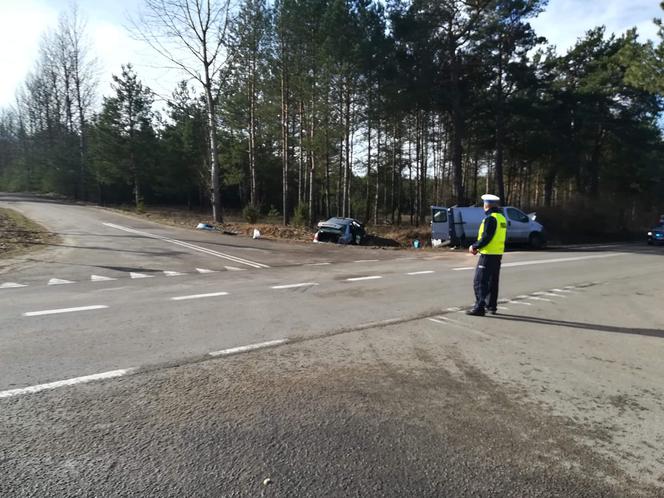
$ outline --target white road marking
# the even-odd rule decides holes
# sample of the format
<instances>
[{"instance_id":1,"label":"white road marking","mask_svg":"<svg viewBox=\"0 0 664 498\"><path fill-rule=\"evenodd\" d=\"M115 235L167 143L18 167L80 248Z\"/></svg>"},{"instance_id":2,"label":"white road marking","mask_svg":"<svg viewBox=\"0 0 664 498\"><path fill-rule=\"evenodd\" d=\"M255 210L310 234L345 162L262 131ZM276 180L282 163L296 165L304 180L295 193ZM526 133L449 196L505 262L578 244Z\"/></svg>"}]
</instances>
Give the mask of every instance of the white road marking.
<instances>
[{"instance_id":1,"label":"white road marking","mask_svg":"<svg viewBox=\"0 0 664 498\"><path fill-rule=\"evenodd\" d=\"M102 373L79 377L58 381L21 388L3 391L0 391L0 398L7 398L27 394L31 394L46 390L50 390L62 387L85 383L100 380L110 379L124 376L134 371L136 369L130 368L128 369L116 370Z\"/></svg>"},{"instance_id":2,"label":"white road marking","mask_svg":"<svg viewBox=\"0 0 664 498\"><path fill-rule=\"evenodd\" d=\"M181 272L175 271L164 271L163 273L168 277L181 276L185 275L186 274Z\"/></svg>"},{"instance_id":3,"label":"white road marking","mask_svg":"<svg viewBox=\"0 0 664 498\"><path fill-rule=\"evenodd\" d=\"M407 273L407 275L412 276L429 274L433 274L436 272L434 271L428 270L430 271L423 271L413 272Z\"/></svg>"},{"instance_id":4,"label":"white road marking","mask_svg":"<svg viewBox=\"0 0 664 498\"><path fill-rule=\"evenodd\" d=\"M138 279L151 278L155 276L153 275L143 274L143 273L130 272L130 278L133 279Z\"/></svg>"},{"instance_id":5,"label":"white road marking","mask_svg":"<svg viewBox=\"0 0 664 498\"><path fill-rule=\"evenodd\" d=\"M498 306L497 309L503 311L509 311L510 309L511 308L500 306Z\"/></svg>"},{"instance_id":6,"label":"white road marking","mask_svg":"<svg viewBox=\"0 0 664 498\"><path fill-rule=\"evenodd\" d=\"M235 267L229 266L225 266L224 268L228 271L243 271L243 269Z\"/></svg>"},{"instance_id":7,"label":"white road marking","mask_svg":"<svg viewBox=\"0 0 664 498\"><path fill-rule=\"evenodd\" d=\"M104 288L100 289L96 292L108 292L113 291L122 290L127 288L127 286L120 286L122 287Z\"/></svg>"},{"instance_id":8,"label":"white road marking","mask_svg":"<svg viewBox=\"0 0 664 498\"><path fill-rule=\"evenodd\" d=\"M38 316L67 313L84 311L88 311L102 309L106 309L109 307L105 305L91 305L93 306L88 306L68 308L46 310L30 312L23 313L23 316L27 317Z\"/></svg>"},{"instance_id":9,"label":"white road marking","mask_svg":"<svg viewBox=\"0 0 664 498\"><path fill-rule=\"evenodd\" d=\"M279 290L286 289L300 288L305 287L317 286L320 284L316 283L300 283L296 284L292 284L282 285L272 286L271 289Z\"/></svg>"},{"instance_id":10,"label":"white road marking","mask_svg":"<svg viewBox=\"0 0 664 498\"><path fill-rule=\"evenodd\" d=\"M375 259L366 259L364 260L357 260L353 262L356 263L367 263L374 262L378 262L381 260Z\"/></svg>"},{"instance_id":11,"label":"white road marking","mask_svg":"<svg viewBox=\"0 0 664 498\"><path fill-rule=\"evenodd\" d=\"M433 318L428 318L429 321L439 324L446 324L446 322L444 321Z\"/></svg>"},{"instance_id":12,"label":"white road marking","mask_svg":"<svg viewBox=\"0 0 664 498\"><path fill-rule=\"evenodd\" d=\"M548 302L553 302L549 299L542 298L535 296L529 296L528 299L533 300Z\"/></svg>"},{"instance_id":13,"label":"white road marking","mask_svg":"<svg viewBox=\"0 0 664 498\"><path fill-rule=\"evenodd\" d=\"M8 282L6 283L0 284L0 289L16 288L20 288L28 286L26 285L12 282Z\"/></svg>"},{"instance_id":14,"label":"white road marking","mask_svg":"<svg viewBox=\"0 0 664 498\"><path fill-rule=\"evenodd\" d=\"M606 258L619 256L623 256L625 253L611 253L613 254L608 254L588 256L565 258L561 258L541 260L525 261L519 262L503 263L501 268L523 266L544 264L561 263ZM459 271L474 270L476 267L461 267L457 268L453 268L452 271Z\"/></svg>"},{"instance_id":15,"label":"white road marking","mask_svg":"<svg viewBox=\"0 0 664 498\"><path fill-rule=\"evenodd\" d=\"M197 268L196 269L196 270L198 273L205 274L215 273L217 271L207 269Z\"/></svg>"},{"instance_id":16,"label":"white road marking","mask_svg":"<svg viewBox=\"0 0 664 498\"><path fill-rule=\"evenodd\" d=\"M358 277L345 279L348 281L353 282L361 281L374 280L381 279L384 277L380 276L368 276L364 277Z\"/></svg>"},{"instance_id":17,"label":"white road marking","mask_svg":"<svg viewBox=\"0 0 664 498\"><path fill-rule=\"evenodd\" d=\"M449 309L448 307L446 311L451 312L457 312L463 310L459 307L450 307Z\"/></svg>"},{"instance_id":18,"label":"white road marking","mask_svg":"<svg viewBox=\"0 0 664 498\"><path fill-rule=\"evenodd\" d=\"M115 279L117 278L107 277L108 276L91 275L90 279L91 279L92 282L109 281L117 280Z\"/></svg>"},{"instance_id":19,"label":"white road marking","mask_svg":"<svg viewBox=\"0 0 664 498\"><path fill-rule=\"evenodd\" d=\"M551 289L552 292L565 293L570 293L574 294L575 292L572 291L567 289L559 289L555 288L557 289Z\"/></svg>"},{"instance_id":20,"label":"white road marking","mask_svg":"<svg viewBox=\"0 0 664 498\"><path fill-rule=\"evenodd\" d=\"M49 280L47 285L60 285L71 284L75 282L67 280L63 279L53 278Z\"/></svg>"},{"instance_id":21,"label":"white road marking","mask_svg":"<svg viewBox=\"0 0 664 498\"><path fill-rule=\"evenodd\" d=\"M511 304L519 304L523 305L532 306L532 303L528 303L523 301L511 300L509 301L507 301Z\"/></svg>"},{"instance_id":22,"label":"white road marking","mask_svg":"<svg viewBox=\"0 0 664 498\"><path fill-rule=\"evenodd\" d=\"M323 266L330 265L333 263L329 262L322 262L318 263L312 263L305 265L308 266Z\"/></svg>"},{"instance_id":23,"label":"white road marking","mask_svg":"<svg viewBox=\"0 0 664 498\"><path fill-rule=\"evenodd\" d=\"M439 316L434 319L429 318L429 320L446 325L451 325L464 330L472 332L485 338L490 338L492 337L483 332L479 330L473 328L461 322L456 321L446 317Z\"/></svg>"},{"instance_id":24,"label":"white road marking","mask_svg":"<svg viewBox=\"0 0 664 498\"><path fill-rule=\"evenodd\" d=\"M259 349L281 345L287 343L289 339L277 339L279 340L274 340L243 346L226 349L209 353L210 356L227 356L231 355L250 351L254 351Z\"/></svg>"},{"instance_id":25,"label":"white road marking","mask_svg":"<svg viewBox=\"0 0 664 498\"><path fill-rule=\"evenodd\" d=\"M561 298L567 298L567 296L556 294L550 292L541 291L537 292L533 292L534 295L541 296L545 296Z\"/></svg>"},{"instance_id":26,"label":"white road marking","mask_svg":"<svg viewBox=\"0 0 664 498\"><path fill-rule=\"evenodd\" d=\"M172 297L171 300L176 301L192 300L195 299L215 297L226 296L228 295L228 292L214 292L216 293L211 293L192 295Z\"/></svg>"},{"instance_id":27,"label":"white road marking","mask_svg":"<svg viewBox=\"0 0 664 498\"><path fill-rule=\"evenodd\" d=\"M196 251L220 258L226 259L233 262L249 266L257 269L264 268L269 268L269 266L264 264L212 250L201 246L162 236L110 223L102 223L106 226L127 232L143 236L160 240L187 248Z\"/></svg>"}]
</instances>

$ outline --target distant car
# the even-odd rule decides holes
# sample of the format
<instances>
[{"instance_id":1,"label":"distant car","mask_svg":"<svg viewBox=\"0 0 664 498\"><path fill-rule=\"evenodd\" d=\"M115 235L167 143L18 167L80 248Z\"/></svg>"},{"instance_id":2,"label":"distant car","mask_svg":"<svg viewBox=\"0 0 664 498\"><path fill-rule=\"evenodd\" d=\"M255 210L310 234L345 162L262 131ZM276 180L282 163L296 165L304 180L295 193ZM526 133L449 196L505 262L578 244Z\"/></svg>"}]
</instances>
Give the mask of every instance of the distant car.
<instances>
[{"instance_id":1,"label":"distant car","mask_svg":"<svg viewBox=\"0 0 664 498\"><path fill-rule=\"evenodd\" d=\"M362 244L366 237L366 232L363 225L357 220L350 218L341 218L335 217L323 222L318 223L318 230L314 237L314 243L320 243L327 242L347 245L351 244L358 245Z\"/></svg>"},{"instance_id":2,"label":"distant car","mask_svg":"<svg viewBox=\"0 0 664 498\"><path fill-rule=\"evenodd\" d=\"M659 244L664 244L664 224L660 224L652 228L648 233L648 245Z\"/></svg>"}]
</instances>

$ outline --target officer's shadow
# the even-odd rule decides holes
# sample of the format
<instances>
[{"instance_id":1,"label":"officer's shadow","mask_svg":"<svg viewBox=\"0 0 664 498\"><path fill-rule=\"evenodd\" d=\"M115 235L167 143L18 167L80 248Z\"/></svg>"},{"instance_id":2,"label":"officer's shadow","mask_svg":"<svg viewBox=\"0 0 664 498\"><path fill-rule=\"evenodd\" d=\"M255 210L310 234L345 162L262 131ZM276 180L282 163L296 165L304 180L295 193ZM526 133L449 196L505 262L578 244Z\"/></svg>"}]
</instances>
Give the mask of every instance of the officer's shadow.
<instances>
[{"instance_id":1,"label":"officer's shadow","mask_svg":"<svg viewBox=\"0 0 664 498\"><path fill-rule=\"evenodd\" d=\"M635 328L577 322L573 322L560 320L554 320L534 317L505 314L499 314L491 317L494 319L509 321L523 322L541 325L557 326L571 328L600 331L614 333L618 333L653 337L664 338L664 330L660 329Z\"/></svg>"}]
</instances>

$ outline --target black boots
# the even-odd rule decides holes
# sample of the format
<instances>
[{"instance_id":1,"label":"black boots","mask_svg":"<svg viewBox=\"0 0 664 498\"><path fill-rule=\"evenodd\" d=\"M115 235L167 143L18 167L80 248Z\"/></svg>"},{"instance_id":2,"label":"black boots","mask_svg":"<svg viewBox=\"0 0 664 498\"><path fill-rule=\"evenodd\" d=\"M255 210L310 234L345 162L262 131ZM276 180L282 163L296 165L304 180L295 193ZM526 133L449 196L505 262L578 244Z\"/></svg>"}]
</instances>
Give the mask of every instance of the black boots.
<instances>
[{"instance_id":1,"label":"black boots","mask_svg":"<svg viewBox=\"0 0 664 498\"><path fill-rule=\"evenodd\" d=\"M475 316L485 316L485 310L482 308L474 308L466 311L466 315Z\"/></svg>"}]
</instances>

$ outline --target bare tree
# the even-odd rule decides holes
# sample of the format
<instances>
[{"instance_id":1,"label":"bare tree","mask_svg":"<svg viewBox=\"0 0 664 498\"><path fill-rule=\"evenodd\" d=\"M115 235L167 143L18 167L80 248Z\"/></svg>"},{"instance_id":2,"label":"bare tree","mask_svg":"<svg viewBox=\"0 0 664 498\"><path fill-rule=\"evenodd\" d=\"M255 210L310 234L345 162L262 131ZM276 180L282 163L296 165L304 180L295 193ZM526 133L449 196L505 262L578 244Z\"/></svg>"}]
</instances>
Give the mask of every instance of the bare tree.
<instances>
[{"instance_id":1,"label":"bare tree","mask_svg":"<svg viewBox=\"0 0 664 498\"><path fill-rule=\"evenodd\" d=\"M85 198L86 169L87 121L94 104L97 81L98 63L97 59L90 56L89 41L86 35L86 21L79 13L77 6L73 4L69 11L61 16L57 32L58 44L61 48L62 62L61 67L66 70L63 78L66 83L66 89L69 119L73 123L74 119L69 108L74 108L77 121L79 143L78 143L80 162L77 194L79 198Z\"/></svg>"},{"instance_id":2,"label":"bare tree","mask_svg":"<svg viewBox=\"0 0 664 498\"><path fill-rule=\"evenodd\" d=\"M231 19L231 0L144 0L145 9L138 19L133 21L134 35L146 42L157 52L202 85L206 99L212 194L212 211L214 220L223 223L220 180L220 171L217 153L217 127L215 109L219 93L214 91L215 82L220 78L229 61L230 53L229 27Z\"/></svg>"}]
</instances>

